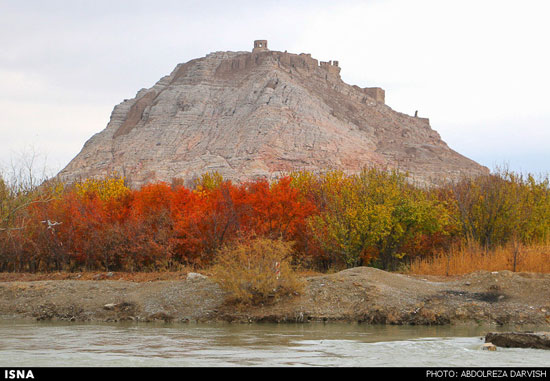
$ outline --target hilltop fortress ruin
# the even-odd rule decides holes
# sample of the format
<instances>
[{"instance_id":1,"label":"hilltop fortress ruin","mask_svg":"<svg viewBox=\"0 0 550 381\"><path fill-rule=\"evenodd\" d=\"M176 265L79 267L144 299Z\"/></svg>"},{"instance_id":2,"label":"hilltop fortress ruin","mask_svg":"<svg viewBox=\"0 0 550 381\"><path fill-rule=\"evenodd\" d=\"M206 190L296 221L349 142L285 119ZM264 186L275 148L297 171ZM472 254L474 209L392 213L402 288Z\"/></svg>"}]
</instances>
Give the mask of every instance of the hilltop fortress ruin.
<instances>
[{"instance_id":1,"label":"hilltop fortress ruin","mask_svg":"<svg viewBox=\"0 0 550 381\"><path fill-rule=\"evenodd\" d=\"M326 71L328 75L336 76L340 80L340 72L339 61L333 60L335 61L320 62L316 59L312 58L310 54L302 53L298 55L286 52L270 51L267 46L268 44L267 40L255 40L252 53L261 54L268 53L278 61L283 66L294 68L305 68L309 70L313 70L318 67ZM355 87L378 102L385 103L385 91L379 87L371 87L361 88Z\"/></svg>"},{"instance_id":2,"label":"hilltop fortress ruin","mask_svg":"<svg viewBox=\"0 0 550 381\"><path fill-rule=\"evenodd\" d=\"M86 142L82 150L58 175L68 181L117 173L125 176L131 186L137 187L151 181L170 181L175 178L190 180L207 171L219 171L225 178L239 181L261 177L273 178L295 170L324 171L337 168L349 173L371 166L400 169L409 172L416 181L429 184L444 179L456 179L461 176L487 173L488 169L451 150L431 128L427 119L396 112L385 104L385 91L379 87L361 87L344 83L340 76L339 61L321 62L304 53L298 54L269 50L267 40L255 40L251 52L215 52L176 66L170 75L163 77L152 88L140 90L134 98L126 100L115 107L106 128Z\"/></svg>"}]
</instances>

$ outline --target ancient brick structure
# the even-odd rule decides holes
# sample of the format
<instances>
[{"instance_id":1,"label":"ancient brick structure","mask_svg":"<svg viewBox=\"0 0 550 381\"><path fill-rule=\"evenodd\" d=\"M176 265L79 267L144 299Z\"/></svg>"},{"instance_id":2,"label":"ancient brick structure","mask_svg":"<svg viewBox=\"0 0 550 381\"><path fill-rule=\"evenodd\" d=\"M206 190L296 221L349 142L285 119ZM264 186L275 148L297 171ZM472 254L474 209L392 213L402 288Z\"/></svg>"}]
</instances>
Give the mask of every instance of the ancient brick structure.
<instances>
[{"instance_id":1,"label":"ancient brick structure","mask_svg":"<svg viewBox=\"0 0 550 381\"><path fill-rule=\"evenodd\" d=\"M383 103L385 103L385 91L381 88L377 87L373 87L371 88L364 88L363 91L369 96L373 98L378 102Z\"/></svg>"},{"instance_id":2,"label":"ancient brick structure","mask_svg":"<svg viewBox=\"0 0 550 381\"><path fill-rule=\"evenodd\" d=\"M254 43L254 47L253 52L263 51L267 51L268 50L267 45L267 40L255 40Z\"/></svg>"},{"instance_id":3,"label":"ancient brick structure","mask_svg":"<svg viewBox=\"0 0 550 381\"><path fill-rule=\"evenodd\" d=\"M326 70L330 73L339 76L340 70L341 70L339 66L338 65L338 61L334 61L322 62L321 60L320 65L320 67Z\"/></svg>"}]
</instances>

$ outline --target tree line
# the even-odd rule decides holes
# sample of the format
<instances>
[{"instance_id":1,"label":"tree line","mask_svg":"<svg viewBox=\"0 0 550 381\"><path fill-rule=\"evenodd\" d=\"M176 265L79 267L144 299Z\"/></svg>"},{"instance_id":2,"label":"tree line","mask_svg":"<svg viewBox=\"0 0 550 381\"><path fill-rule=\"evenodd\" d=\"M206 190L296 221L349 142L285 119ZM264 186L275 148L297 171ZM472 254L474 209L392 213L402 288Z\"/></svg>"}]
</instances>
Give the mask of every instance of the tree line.
<instances>
[{"instance_id":1,"label":"tree line","mask_svg":"<svg viewBox=\"0 0 550 381\"><path fill-rule=\"evenodd\" d=\"M0 178L0 271L25 272L72 271L155 271L173 269L183 266L207 267L215 264L219 252L240 242L266 238L287 242L291 245L292 264L320 271L366 265L392 270L404 269L415 260L429 258L459 245L475 242L481 247L490 249L516 242L526 245L546 242L550 228L550 191L548 178L537 178L504 170L431 188L413 185L405 173L375 169L365 169L357 174L347 175L339 171L316 174L304 171L292 173L275 181L257 180L237 184L224 180L218 173L205 173L190 186L184 186L181 181L152 183L137 189L127 188L123 178L115 176L65 184L52 179L39 185L16 187Z\"/></svg>"}]
</instances>

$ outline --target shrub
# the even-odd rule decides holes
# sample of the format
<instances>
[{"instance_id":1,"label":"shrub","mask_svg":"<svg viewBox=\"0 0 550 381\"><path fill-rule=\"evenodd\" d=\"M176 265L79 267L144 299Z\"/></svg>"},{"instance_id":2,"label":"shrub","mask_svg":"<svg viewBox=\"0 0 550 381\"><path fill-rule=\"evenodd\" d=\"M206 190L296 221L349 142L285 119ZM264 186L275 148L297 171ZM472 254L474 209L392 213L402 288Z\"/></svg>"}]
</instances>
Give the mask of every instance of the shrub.
<instances>
[{"instance_id":1,"label":"shrub","mask_svg":"<svg viewBox=\"0 0 550 381\"><path fill-rule=\"evenodd\" d=\"M212 270L214 280L225 290L229 293L229 301L245 304L259 304L273 302L283 296L300 293L303 288L303 284L291 266L292 243L277 239L257 238L249 241L236 244L230 247L226 246L219 252L216 263ZM279 267L280 275L277 274L277 263Z\"/></svg>"}]
</instances>

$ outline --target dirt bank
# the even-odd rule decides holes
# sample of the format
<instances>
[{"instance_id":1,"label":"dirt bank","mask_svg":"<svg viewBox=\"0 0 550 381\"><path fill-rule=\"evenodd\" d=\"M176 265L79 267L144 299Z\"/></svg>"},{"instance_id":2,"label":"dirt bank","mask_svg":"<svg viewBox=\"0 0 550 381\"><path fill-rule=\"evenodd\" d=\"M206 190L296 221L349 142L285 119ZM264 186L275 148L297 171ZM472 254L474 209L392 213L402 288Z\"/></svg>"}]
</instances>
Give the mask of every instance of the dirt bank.
<instances>
[{"instance_id":1,"label":"dirt bank","mask_svg":"<svg viewBox=\"0 0 550 381\"><path fill-rule=\"evenodd\" d=\"M159 320L179 322L192 321L283 322L332 321L350 321L389 324L437 324L474 323L550 325L550 275L544 274L501 272L477 272L464 276L451 278L412 276L386 272L372 268L359 267L334 274L308 277L303 295L288 298L271 305L242 308L224 303L224 292L211 280L202 278L140 282L113 279L104 275L95 280L0 281L0 319L21 319L84 321L152 321Z\"/></svg>"}]
</instances>

